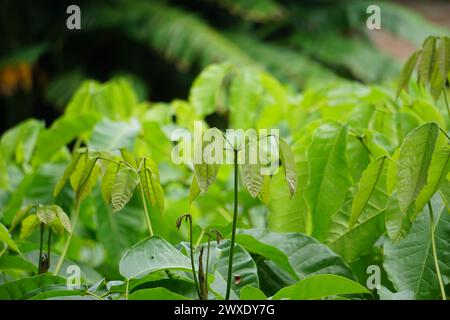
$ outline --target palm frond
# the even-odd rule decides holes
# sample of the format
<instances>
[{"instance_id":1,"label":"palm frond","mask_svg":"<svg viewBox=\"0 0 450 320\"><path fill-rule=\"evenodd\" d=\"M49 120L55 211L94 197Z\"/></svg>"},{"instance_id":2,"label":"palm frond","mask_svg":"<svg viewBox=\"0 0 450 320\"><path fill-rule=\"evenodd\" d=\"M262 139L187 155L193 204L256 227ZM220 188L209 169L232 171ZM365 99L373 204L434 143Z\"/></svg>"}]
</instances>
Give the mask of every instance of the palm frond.
<instances>
[{"instance_id":1,"label":"palm frond","mask_svg":"<svg viewBox=\"0 0 450 320\"><path fill-rule=\"evenodd\" d=\"M97 18L97 27L111 27L120 28L127 36L140 42L148 44L151 48L159 52L167 59L176 63L178 67L185 69L189 68L194 64L198 64L201 68L213 62L230 61L237 64L254 64L253 60L244 52L222 35L193 14L184 11L173 6L169 6L157 1L119 1L108 7L102 7Z\"/></svg>"}]
</instances>

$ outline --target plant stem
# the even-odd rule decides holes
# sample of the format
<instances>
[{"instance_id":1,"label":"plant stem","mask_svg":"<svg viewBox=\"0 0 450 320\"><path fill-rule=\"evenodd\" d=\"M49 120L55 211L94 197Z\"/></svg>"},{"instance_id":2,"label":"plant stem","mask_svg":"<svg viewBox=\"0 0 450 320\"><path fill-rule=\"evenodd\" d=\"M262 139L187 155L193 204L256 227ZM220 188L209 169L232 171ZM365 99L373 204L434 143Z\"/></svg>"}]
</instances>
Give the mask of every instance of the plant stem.
<instances>
[{"instance_id":1,"label":"plant stem","mask_svg":"<svg viewBox=\"0 0 450 320\"><path fill-rule=\"evenodd\" d=\"M192 227L192 218L189 214L188 219L189 219L190 245L190 250L191 264L194 281L198 296L199 296L199 299L202 299L199 286L198 285L198 284L195 267L194 256L193 239L192 241L193 236Z\"/></svg>"},{"instance_id":2,"label":"plant stem","mask_svg":"<svg viewBox=\"0 0 450 320\"><path fill-rule=\"evenodd\" d=\"M51 257L50 258L51 252L51 236L52 232L51 228L48 228L48 234L47 251L47 263L48 269L50 269Z\"/></svg>"},{"instance_id":3,"label":"plant stem","mask_svg":"<svg viewBox=\"0 0 450 320\"><path fill-rule=\"evenodd\" d=\"M208 287L208 277L209 267L210 249L211 236L212 235L208 234L208 238L207 253L206 263L205 274L205 285L207 289Z\"/></svg>"},{"instance_id":4,"label":"plant stem","mask_svg":"<svg viewBox=\"0 0 450 320\"><path fill-rule=\"evenodd\" d=\"M237 159L238 153L236 149L234 151L234 210L232 228L232 233L230 249L229 258L228 268L227 285L225 300L229 300L231 291L232 275L232 271L234 251L236 231L237 222L238 200L238 168Z\"/></svg>"},{"instance_id":5,"label":"plant stem","mask_svg":"<svg viewBox=\"0 0 450 320\"><path fill-rule=\"evenodd\" d=\"M197 240L194 248L196 249L199 245L201 242L205 233L204 229L202 229L198 239Z\"/></svg>"},{"instance_id":6,"label":"plant stem","mask_svg":"<svg viewBox=\"0 0 450 320\"><path fill-rule=\"evenodd\" d=\"M67 239L65 245L58 262L55 268L54 274L57 275L59 273L70 245L73 233L75 232L76 225L78 220L80 209L80 204L81 204L79 199L78 198L75 202L75 208L74 213L71 224L72 224L72 232L70 233L69 234Z\"/></svg>"},{"instance_id":7,"label":"plant stem","mask_svg":"<svg viewBox=\"0 0 450 320\"><path fill-rule=\"evenodd\" d=\"M128 278L126 282L125 295L125 300L128 300L129 298L129 280Z\"/></svg>"},{"instance_id":8,"label":"plant stem","mask_svg":"<svg viewBox=\"0 0 450 320\"><path fill-rule=\"evenodd\" d=\"M40 225L40 241L38 267L38 274L39 274L43 273L42 269L43 261L43 256L42 258L43 251L43 247L44 229L44 225L42 222Z\"/></svg>"},{"instance_id":9,"label":"plant stem","mask_svg":"<svg viewBox=\"0 0 450 320\"><path fill-rule=\"evenodd\" d=\"M439 283L440 288L442 297L443 300L447 300L446 297L445 288L443 282L438 260L435 239L435 230L433 210L431 205L428 201L428 205L430 217L430 223L431 237L432 249L435 267L437 276Z\"/></svg>"},{"instance_id":10,"label":"plant stem","mask_svg":"<svg viewBox=\"0 0 450 320\"><path fill-rule=\"evenodd\" d=\"M153 231L149 215L148 211L145 197L142 185L140 185L141 194L142 204L143 202L144 213L146 220L147 225L150 237L154 236L153 235Z\"/></svg>"}]
</instances>

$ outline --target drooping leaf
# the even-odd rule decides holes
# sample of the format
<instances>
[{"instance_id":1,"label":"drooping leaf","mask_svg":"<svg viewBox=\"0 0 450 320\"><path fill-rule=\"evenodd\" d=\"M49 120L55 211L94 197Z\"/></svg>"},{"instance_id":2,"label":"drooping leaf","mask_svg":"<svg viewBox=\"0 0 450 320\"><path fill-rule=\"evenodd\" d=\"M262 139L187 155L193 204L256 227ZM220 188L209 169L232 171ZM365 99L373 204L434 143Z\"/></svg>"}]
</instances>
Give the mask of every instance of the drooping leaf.
<instances>
[{"instance_id":1,"label":"drooping leaf","mask_svg":"<svg viewBox=\"0 0 450 320\"><path fill-rule=\"evenodd\" d=\"M429 85L432 75L433 70L436 51L435 46L436 48L436 38L430 35L424 42L422 50L421 57L419 64L419 71L420 79L425 85Z\"/></svg>"},{"instance_id":2,"label":"drooping leaf","mask_svg":"<svg viewBox=\"0 0 450 320\"><path fill-rule=\"evenodd\" d=\"M203 162L200 164L194 164L194 171L197 182L199 187L202 192L206 192L206 191L211 184L215 181L220 165L218 164L210 164Z\"/></svg>"},{"instance_id":3,"label":"drooping leaf","mask_svg":"<svg viewBox=\"0 0 450 320\"><path fill-rule=\"evenodd\" d=\"M99 162L97 158L88 158L84 166L82 173L81 173L79 182L75 190L76 196L80 201L87 197L87 196L91 191L96 184L100 173L100 167L98 163Z\"/></svg>"},{"instance_id":4,"label":"drooping leaf","mask_svg":"<svg viewBox=\"0 0 450 320\"><path fill-rule=\"evenodd\" d=\"M415 203L415 214L421 212L426 204L439 189L442 182L446 177L450 169L450 147L447 145L438 149L434 154L431 160L430 167L426 184L421 191L417 197Z\"/></svg>"},{"instance_id":5,"label":"drooping leaf","mask_svg":"<svg viewBox=\"0 0 450 320\"><path fill-rule=\"evenodd\" d=\"M55 197L59 194L69 178L75 169L81 157L81 155L86 150L80 149L76 150L75 151L75 152L70 163L69 164L66 168L63 175L58 181L54 189L53 194Z\"/></svg>"},{"instance_id":6,"label":"drooping leaf","mask_svg":"<svg viewBox=\"0 0 450 320\"><path fill-rule=\"evenodd\" d=\"M439 132L439 126L435 123L431 122L422 125L409 133L405 138L401 146L398 160L397 179L398 200L401 211L405 213L413 202L426 183L429 167L430 167L431 159Z\"/></svg>"},{"instance_id":7,"label":"drooping leaf","mask_svg":"<svg viewBox=\"0 0 450 320\"><path fill-rule=\"evenodd\" d=\"M446 37L441 37L439 41L439 44L437 52L437 57L439 68L440 71L443 79L447 79L450 69L450 38Z\"/></svg>"},{"instance_id":8,"label":"drooping leaf","mask_svg":"<svg viewBox=\"0 0 450 320\"><path fill-rule=\"evenodd\" d=\"M244 149L245 157L241 166L242 170L242 176L244 184L251 196L254 198L260 193L262 186L264 178L261 174L261 166L258 160L253 158L250 154L250 147L248 142ZM257 160L252 163L251 162L252 159Z\"/></svg>"},{"instance_id":9,"label":"drooping leaf","mask_svg":"<svg viewBox=\"0 0 450 320\"><path fill-rule=\"evenodd\" d=\"M371 163L362 174L355 197L353 201L350 219L349 222L349 226L351 229L368 205L374 207L374 205L371 201L373 196L384 193L386 184L385 179L382 179L383 171L385 176L387 158L383 156ZM383 210L385 206L381 208L374 208L379 211Z\"/></svg>"},{"instance_id":10,"label":"drooping leaf","mask_svg":"<svg viewBox=\"0 0 450 320\"><path fill-rule=\"evenodd\" d=\"M286 181L288 185L291 198L293 197L296 191L297 187L297 175L295 161L295 157L290 147L284 140L280 138L279 141L279 153L285 176Z\"/></svg>"},{"instance_id":11,"label":"drooping leaf","mask_svg":"<svg viewBox=\"0 0 450 320\"><path fill-rule=\"evenodd\" d=\"M397 97L403 89L408 83L415 68L418 59L421 54L421 51L415 51L409 58L404 65L400 76L398 88L397 93Z\"/></svg>"},{"instance_id":12,"label":"drooping leaf","mask_svg":"<svg viewBox=\"0 0 450 320\"><path fill-rule=\"evenodd\" d=\"M144 193L149 200L152 206L157 205L161 213L164 212L164 197L163 190L161 186L160 182L157 177L158 174L157 167L152 169L147 163L147 159L143 159L142 166L141 170L139 174L140 178L140 185L142 186ZM156 170L156 176L155 172Z\"/></svg>"},{"instance_id":13,"label":"drooping leaf","mask_svg":"<svg viewBox=\"0 0 450 320\"><path fill-rule=\"evenodd\" d=\"M259 193L258 196L262 203L267 204L268 204L269 199L270 195L270 187L271 179L269 175L264 175L263 178L263 182Z\"/></svg>"},{"instance_id":14,"label":"drooping leaf","mask_svg":"<svg viewBox=\"0 0 450 320\"><path fill-rule=\"evenodd\" d=\"M358 283L349 279L337 275L329 274L323 274L321 275L315 275L307 278L294 285L282 289L271 298L275 300L281 299L300 300L316 300L332 296L336 296L344 294L371 293L364 287Z\"/></svg>"},{"instance_id":15,"label":"drooping leaf","mask_svg":"<svg viewBox=\"0 0 450 320\"><path fill-rule=\"evenodd\" d=\"M201 191L198 185L195 175L194 175L190 186L189 195L189 204L191 204L197 197L200 193Z\"/></svg>"},{"instance_id":16,"label":"drooping leaf","mask_svg":"<svg viewBox=\"0 0 450 320\"><path fill-rule=\"evenodd\" d=\"M321 126L315 130L312 142L307 151L307 155L310 171L309 181L306 192L306 198L312 214L313 224L313 236L320 240L324 240L327 236L331 220L331 216L338 210L345 199L347 191L350 186L350 181L347 162L345 158L347 129L342 125L330 123Z\"/></svg>"},{"instance_id":17,"label":"drooping leaf","mask_svg":"<svg viewBox=\"0 0 450 320\"><path fill-rule=\"evenodd\" d=\"M139 175L133 170L125 166L121 166L116 176L113 187L111 193L111 200L113 212L117 212L123 209L130 200L133 195L135 189L139 182Z\"/></svg>"},{"instance_id":18,"label":"drooping leaf","mask_svg":"<svg viewBox=\"0 0 450 320\"><path fill-rule=\"evenodd\" d=\"M111 195L119 168L120 165L116 163L112 162L106 164L106 169L101 181L101 189L102 195L106 203L109 204L111 201Z\"/></svg>"}]
</instances>

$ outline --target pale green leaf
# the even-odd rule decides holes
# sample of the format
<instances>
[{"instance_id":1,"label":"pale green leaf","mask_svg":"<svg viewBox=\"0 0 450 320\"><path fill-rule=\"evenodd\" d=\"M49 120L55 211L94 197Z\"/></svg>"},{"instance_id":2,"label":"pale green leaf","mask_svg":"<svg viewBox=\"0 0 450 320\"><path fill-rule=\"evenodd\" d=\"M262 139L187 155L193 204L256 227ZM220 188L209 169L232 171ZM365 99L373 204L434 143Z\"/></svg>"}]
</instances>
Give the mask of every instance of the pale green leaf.
<instances>
[{"instance_id":1,"label":"pale green leaf","mask_svg":"<svg viewBox=\"0 0 450 320\"><path fill-rule=\"evenodd\" d=\"M135 189L139 182L139 175L133 170L127 167L120 167L115 179L111 194L111 200L113 212L117 212L123 209L130 200L133 195Z\"/></svg>"},{"instance_id":2,"label":"pale green leaf","mask_svg":"<svg viewBox=\"0 0 450 320\"><path fill-rule=\"evenodd\" d=\"M279 138L279 153L285 176L286 181L288 185L291 198L293 197L297 189L297 174L296 170L295 157L290 147L283 139Z\"/></svg>"}]
</instances>

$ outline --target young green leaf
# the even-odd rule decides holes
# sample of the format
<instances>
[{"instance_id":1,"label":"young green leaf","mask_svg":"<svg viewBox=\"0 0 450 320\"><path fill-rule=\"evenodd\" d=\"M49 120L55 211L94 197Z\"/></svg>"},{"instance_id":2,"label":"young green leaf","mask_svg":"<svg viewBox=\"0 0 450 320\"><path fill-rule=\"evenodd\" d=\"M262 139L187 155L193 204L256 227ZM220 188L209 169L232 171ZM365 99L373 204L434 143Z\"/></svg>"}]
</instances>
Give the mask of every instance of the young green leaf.
<instances>
[{"instance_id":1,"label":"young green leaf","mask_svg":"<svg viewBox=\"0 0 450 320\"><path fill-rule=\"evenodd\" d=\"M349 279L339 276L331 274L323 274L319 275L314 275L302 280L296 284L283 288L271 298L275 300L283 299L298 300L315 300L337 295L363 293L370 293L369 290L358 283Z\"/></svg>"},{"instance_id":2,"label":"young green leaf","mask_svg":"<svg viewBox=\"0 0 450 320\"><path fill-rule=\"evenodd\" d=\"M29 216L22 221L22 225L20 235L20 239L24 239L30 236L33 232L39 225L40 221L36 214L34 214Z\"/></svg>"},{"instance_id":3,"label":"young green leaf","mask_svg":"<svg viewBox=\"0 0 450 320\"><path fill-rule=\"evenodd\" d=\"M307 156L310 169L310 173L308 185L306 191L306 197L313 219L313 236L320 240L324 240L327 237L332 215L340 208L346 197L347 191L351 184L347 162L345 156L347 132L346 127L333 123L321 125L315 130L312 142L307 151Z\"/></svg>"},{"instance_id":4,"label":"young green leaf","mask_svg":"<svg viewBox=\"0 0 450 320\"><path fill-rule=\"evenodd\" d=\"M7 229L4 225L0 223L0 242L4 243L13 250L17 252L20 252L16 244L15 243L12 239L10 234Z\"/></svg>"},{"instance_id":5,"label":"young green leaf","mask_svg":"<svg viewBox=\"0 0 450 320\"><path fill-rule=\"evenodd\" d=\"M430 35L424 42L422 50L421 59L419 63L419 71L420 79L425 85L429 85L431 81L432 74L434 65L435 57L436 38Z\"/></svg>"},{"instance_id":6,"label":"young green leaf","mask_svg":"<svg viewBox=\"0 0 450 320\"><path fill-rule=\"evenodd\" d=\"M279 153L285 176L286 181L288 185L291 198L293 197L296 191L297 187L297 175L295 161L295 157L290 147L284 140L280 138L279 141Z\"/></svg>"},{"instance_id":7,"label":"young green leaf","mask_svg":"<svg viewBox=\"0 0 450 320\"><path fill-rule=\"evenodd\" d=\"M240 292L240 300L267 300L267 296L259 289L250 285L247 285L241 289Z\"/></svg>"},{"instance_id":8,"label":"young green leaf","mask_svg":"<svg viewBox=\"0 0 450 320\"><path fill-rule=\"evenodd\" d=\"M398 201L399 207L404 214L406 212L426 183L429 167L430 167L431 159L439 132L439 126L435 123L429 122L411 131L405 138L401 146L398 160L397 179Z\"/></svg>"},{"instance_id":9,"label":"young green leaf","mask_svg":"<svg viewBox=\"0 0 450 320\"><path fill-rule=\"evenodd\" d=\"M146 196L151 202L152 206L157 205L161 213L164 212L164 197L163 190L159 181L155 176L151 170L144 165L144 169L140 171L140 183Z\"/></svg>"},{"instance_id":10,"label":"young green leaf","mask_svg":"<svg viewBox=\"0 0 450 320\"><path fill-rule=\"evenodd\" d=\"M120 165L116 163L112 162L109 162L105 165L107 165L105 172L103 175L101 182L101 192L104 199L107 204L111 203L111 195L114 184L118 170Z\"/></svg>"},{"instance_id":11,"label":"young green leaf","mask_svg":"<svg viewBox=\"0 0 450 320\"><path fill-rule=\"evenodd\" d=\"M60 192L71 175L75 169L81 157L81 154L85 152L85 149L79 149L77 150L76 150L73 156L71 161L64 172L63 176L60 178L54 189L53 194L56 197Z\"/></svg>"},{"instance_id":12,"label":"young green leaf","mask_svg":"<svg viewBox=\"0 0 450 320\"><path fill-rule=\"evenodd\" d=\"M421 51L415 51L409 58L403 67L402 71L400 76L398 89L397 92L397 96L400 96L399 95L403 89L408 83L414 70L417 63L417 61L421 53Z\"/></svg>"},{"instance_id":13,"label":"young green leaf","mask_svg":"<svg viewBox=\"0 0 450 320\"><path fill-rule=\"evenodd\" d=\"M194 171L197 182L199 187L202 192L206 192L206 191L211 184L215 181L220 165L218 164L210 164L203 162L200 164L194 164Z\"/></svg>"},{"instance_id":14,"label":"young green leaf","mask_svg":"<svg viewBox=\"0 0 450 320\"><path fill-rule=\"evenodd\" d=\"M260 191L258 195L259 198L262 203L267 204L269 200L270 194L270 185L271 179L269 175L264 175L263 178L263 182Z\"/></svg>"},{"instance_id":15,"label":"young green leaf","mask_svg":"<svg viewBox=\"0 0 450 320\"><path fill-rule=\"evenodd\" d=\"M439 41L439 45L437 54L438 56L437 60L438 60L439 69L441 73L443 79L446 79L449 73L450 69L450 38L446 37L442 37Z\"/></svg>"},{"instance_id":16,"label":"young green leaf","mask_svg":"<svg viewBox=\"0 0 450 320\"><path fill-rule=\"evenodd\" d=\"M373 205L371 203L372 197L377 195L377 193L384 192L385 188L385 179L382 179L383 171L387 170L386 169L386 164L387 158L384 156L379 158L370 164L362 174L358 187L358 190L354 198L349 223L349 227L352 228L360 216L368 205ZM383 186L380 186L380 181L383 180ZM385 207L377 209L381 210Z\"/></svg>"},{"instance_id":17,"label":"young green leaf","mask_svg":"<svg viewBox=\"0 0 450 320\"><path fill-rule=\"evenodd\" d=\"M197 197L200 193L201 191L198 185L197 179L196 178L194 174L190 187L189 194L189 204L191 204Z\"/></svg>"},{"instance_id":18,"label":"young green leaf","mask_svg":"<svg viewBox=\"0 0 450 320\"><path fill-rule=\"evenodd\" d=\"M130 200L136 187L139 182L139 176L136 172L131 169L127 167L120 167L115 180L112 191L111 196L111 200L113 212L117 212L124 208L125 206Z\"/></svg>"},{"instance_id":19,"label":"young green leaf","mask_svg":"<svg viewBox=\"0 0 450 320\"><path fill-rule=\"evenodd\" d=\"M421 212L426 204L439 189L441 184L445 180L450 168L450 146L446 145L435 152L432 158L428 175L427 182L417 197L415 204L415 214Z\"/></svg>"},{"instance_id":20,"label":"young green leaf","mask_svg":"<svg viewBox=\"0 0 450 320\"><path fill-rule=\"evenodd\" d=\"M242 171L243 182L251 196L254 198L258 195L262 187L263 181L263 177L261 174L261 165L256 159L255 163L250 163L253 156L249 154L251 149L248 142L243 150L244 154L243 164L241 165Z\"/></svg>"},{"instance_id":21,"label":"young green leaf","mask_svg":"<svg viewBox=\"0 0 450 320\"><path fill-rule=\"evenodd\" d=\"M84 199L91 191L97 182L98 178L100 174L100 168L98 164L98 158L89 158L85 163L84 169L75 192L77 197L80 201Z\"/></svg>"}]
</instances>

